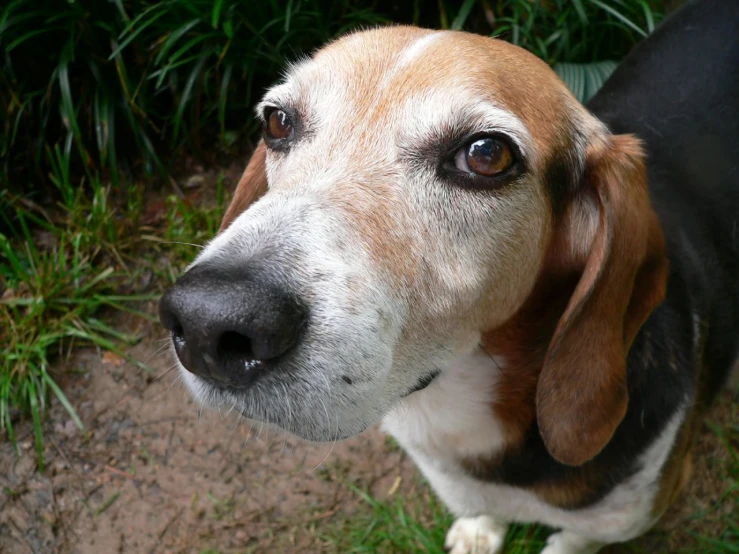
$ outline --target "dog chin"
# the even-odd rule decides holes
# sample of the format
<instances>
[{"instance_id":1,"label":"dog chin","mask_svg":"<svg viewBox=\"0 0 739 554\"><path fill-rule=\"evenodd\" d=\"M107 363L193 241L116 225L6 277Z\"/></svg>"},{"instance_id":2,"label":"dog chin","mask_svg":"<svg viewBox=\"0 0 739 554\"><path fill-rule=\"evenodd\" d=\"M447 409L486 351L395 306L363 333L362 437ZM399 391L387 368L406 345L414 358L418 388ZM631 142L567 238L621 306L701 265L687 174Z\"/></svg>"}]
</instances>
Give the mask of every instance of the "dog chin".
<instances>
[{"instance_id":1,"label":"dog chin","mask_svg":"<svg viewBox=\"0 0 739 554\"><path fill-rule=\"evenodd\" d=\"M351 438L360 434L367 429L370 425L365 425L350 429L342 429L336 430L320 429L303 426L295 426L288 428L279 423L267 422L274 427L297 437L302 440L314 443L331 443Z\"/></svg>"},{"instance_id":2,"label":"dog chin","mask_svg":"<svg viewBox=\"0 0 739 554\"><path fill-rule=\"evenodd\" d=\"M360 434L381 418L381 414L374 418L357 418L355 413L349 422L345 418L333 416L331 406L321 402L320 407L309 417L291 415L286 409L288 402L283 405L278 398L264 391L255 394L252 390L239 391L224 389L191 374L181 367L181 375L192 397L201 405L216 410L232 410L240 414L244 419L266 425L279 432L286 432L306 441L317 443L328 443L353 437Z\"/></svg>"}]
</instances>

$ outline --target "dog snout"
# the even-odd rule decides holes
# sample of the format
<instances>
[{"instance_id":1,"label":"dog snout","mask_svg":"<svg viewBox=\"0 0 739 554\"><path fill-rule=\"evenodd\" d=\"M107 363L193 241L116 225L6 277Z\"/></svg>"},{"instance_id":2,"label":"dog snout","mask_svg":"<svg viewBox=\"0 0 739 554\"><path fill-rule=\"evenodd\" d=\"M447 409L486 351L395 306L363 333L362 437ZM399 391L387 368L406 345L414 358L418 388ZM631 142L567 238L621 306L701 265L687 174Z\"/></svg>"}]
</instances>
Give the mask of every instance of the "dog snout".
<instances>
[{"instance_id":1,"label":"dog snout","mask_svg":"<svg viewBox=\"0 0 739 554\"><path fill-rule=\"evenodd\" d=\"M198 376L225 387L242 388L249 385L296 346L307 320L307 310L299 300L279 285L271 283L269 279L247 271L226 270L207 266L195 266L181 277L163 296L159 306L161 323L170 331L177 356L185 369Z\"/></svg>"}]
</instances>

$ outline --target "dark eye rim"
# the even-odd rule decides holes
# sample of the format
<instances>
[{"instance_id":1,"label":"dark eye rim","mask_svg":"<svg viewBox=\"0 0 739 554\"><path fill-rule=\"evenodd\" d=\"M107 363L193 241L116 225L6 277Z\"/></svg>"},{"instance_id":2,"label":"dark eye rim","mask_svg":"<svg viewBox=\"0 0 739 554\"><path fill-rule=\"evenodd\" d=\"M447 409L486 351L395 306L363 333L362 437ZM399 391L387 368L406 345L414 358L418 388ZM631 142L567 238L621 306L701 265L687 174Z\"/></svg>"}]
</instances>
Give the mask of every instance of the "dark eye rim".
<instances>
[{"instance_id":1,"label":"dark eye rim","mask_svg":"<svg viewBox=\"0 0 739 554\"><path fill-rule=\"evenodd\" d=\"M458 187L476 189L492 189L499 188L521 176L526 170L520 147L504 133L483 131L467 135L448 144L442 157L438 169L439 176ZM467 147L474 142L486 138L491 138L505 143L510 150L513 162L508 169L501 173L491 176L485 176L460 170L455 166L455 158L460 149Z\"/></svg>"},{"instance_id":2,"label":"dark eye rim","mask_svg":"<svg viewBox=\"0 0 739 554\"><path fill-rule=\"evenodd\" d=\"M262 137L267 147L272 150L281 151L285 151L289 148L290 144L294 139L298 130L298 121L295 113L292 109L276 106L269 106L264 109L262 116ZM288 119L292 126L292 131L289 136L281 138L276 138L269 133L269 120L271 115L278 111L282 111L287 115Z\"/></svg>"}]
</instances>

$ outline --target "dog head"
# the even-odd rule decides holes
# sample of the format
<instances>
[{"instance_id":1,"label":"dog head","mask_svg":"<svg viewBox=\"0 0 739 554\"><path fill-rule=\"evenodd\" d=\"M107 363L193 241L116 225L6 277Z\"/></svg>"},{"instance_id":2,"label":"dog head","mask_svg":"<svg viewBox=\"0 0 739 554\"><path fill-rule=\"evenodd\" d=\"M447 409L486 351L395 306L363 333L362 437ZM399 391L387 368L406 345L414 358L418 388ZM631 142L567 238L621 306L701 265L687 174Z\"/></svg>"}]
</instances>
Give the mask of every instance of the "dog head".
<instances>
[{"instance_id":1,"label":"dog head","mask_svg":"<svg viewBox=\"0 0 739 554\"><path fill-rule=\"evenodd\" d=\"M549 271L579 272L581 278L555 331L541 377L537 414L545 441L555 457L572 464L595 454L609 438L626 409L624 356L636 331L660 297L659 279L648 280L648 293L634 295L635 282L658 257L661 241L646 190L639 146L631 137L613 137L569 92L548 66L528 52L504 42L468 34L393 27L348 35L289 68L284 81L267 92L257 108L265 132L238 186L219 233L161 302L161 317L172 338L186 384L200 401L232 406L248 417L268 422L308 439L322 441L356 435L416 390L426 387L456 357L477 348L481 336L510 320ZM559 429L560 408L582 432L587 447L573 446ZM599 362L589 372L597 375L573 394L572 364L592 364L591 355ZM581 418L596 403L610 412L588 427Z\"/></svg>"}]
</instances>

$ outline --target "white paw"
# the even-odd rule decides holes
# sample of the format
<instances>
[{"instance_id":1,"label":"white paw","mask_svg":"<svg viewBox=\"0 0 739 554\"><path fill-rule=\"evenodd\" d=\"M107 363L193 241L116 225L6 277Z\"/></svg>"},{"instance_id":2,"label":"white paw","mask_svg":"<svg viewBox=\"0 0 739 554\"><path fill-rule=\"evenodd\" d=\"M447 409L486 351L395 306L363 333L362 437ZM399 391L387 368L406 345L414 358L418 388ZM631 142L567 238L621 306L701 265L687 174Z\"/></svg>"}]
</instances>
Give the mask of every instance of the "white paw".
<instances>
[{"instance_id":1,"label":"white paw","mask_svg":"<svg viewBox=\"0 0 739 554\"><path fill-rule=\"evenodd\" d=\"M445 548L452 554L497 554L502 548L507 530L507 525L496 521L488 516L481 516L470 518L460 518L456 520L446 535Z\"/></svg>"},{"instance_id":2,"label":"white paw","mask_svg":"<svg viewBox=\"0 0 739 554\"><path fill-rule=\"evenodd\" d=\"M604 544L598 542L594 542L586 538L567 531L563 531L549 536L547 540L547 546L542 550L540 554L596 554Z\"/></svg>"}]
</instances>

